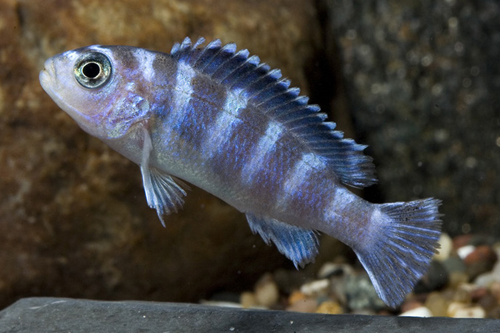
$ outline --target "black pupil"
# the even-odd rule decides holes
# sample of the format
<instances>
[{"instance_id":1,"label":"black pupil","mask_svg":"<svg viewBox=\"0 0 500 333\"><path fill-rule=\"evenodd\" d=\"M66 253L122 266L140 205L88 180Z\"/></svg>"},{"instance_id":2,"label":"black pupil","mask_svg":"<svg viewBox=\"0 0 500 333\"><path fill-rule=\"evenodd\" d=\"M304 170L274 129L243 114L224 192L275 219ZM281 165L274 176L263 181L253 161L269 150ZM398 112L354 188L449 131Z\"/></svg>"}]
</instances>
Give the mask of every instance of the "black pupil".
<instances>
[{"instance_id":1,"label":"black pupil","mask_svg":"<svg viewBox=\"0 0 500 333\"><path fill-rule=\"evenodd\" d=\"M100 73L100 67L97 63L91 62L86 64L85 64L82 69L83 74L87 77L90 78L96 78Z\"/></svg>"}]
</instances>

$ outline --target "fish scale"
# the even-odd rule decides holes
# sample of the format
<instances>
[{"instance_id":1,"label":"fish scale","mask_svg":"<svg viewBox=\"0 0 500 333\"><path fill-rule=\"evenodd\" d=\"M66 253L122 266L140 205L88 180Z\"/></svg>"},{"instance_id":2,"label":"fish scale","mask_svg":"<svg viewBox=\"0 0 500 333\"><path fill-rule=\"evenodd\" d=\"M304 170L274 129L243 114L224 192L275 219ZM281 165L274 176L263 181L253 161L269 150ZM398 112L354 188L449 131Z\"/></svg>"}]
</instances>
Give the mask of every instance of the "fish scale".
<instances>
[{"instance_id":1,"label":"fish scale","mask_svg":"<svg viewBox=\"0 0 500 333\"><path fill-rule=\"evenodd\" d=\"M155 208L164 227L165 215L181 209L187 189L181 180L191 183L215 195L245 214L251 230L261 236L266 243L273 244L298 267L313 261L318 252L318 233L323 232L340 240L352 248L365 268L379 296L391 307L397 306L425 272L436 249L441 227L438 210L440 200L428 199L374 205L353 194L344 186L365 187L376 182L374 165L371 158L362 154L366 146L344 137L333 122L326 121L326 116L283 77L279 69L273 69L245 50L238 51L233 43L223 45L218 39L203 46L204 40L200 39L193 45L188 37L183 42L174 44L170 54L123 46L91 46L63 53L48 60L40 74L40 83L52 99L88 133L95 136L140 166L146 198L150 207Z\"/></svg>"}]
</instances>

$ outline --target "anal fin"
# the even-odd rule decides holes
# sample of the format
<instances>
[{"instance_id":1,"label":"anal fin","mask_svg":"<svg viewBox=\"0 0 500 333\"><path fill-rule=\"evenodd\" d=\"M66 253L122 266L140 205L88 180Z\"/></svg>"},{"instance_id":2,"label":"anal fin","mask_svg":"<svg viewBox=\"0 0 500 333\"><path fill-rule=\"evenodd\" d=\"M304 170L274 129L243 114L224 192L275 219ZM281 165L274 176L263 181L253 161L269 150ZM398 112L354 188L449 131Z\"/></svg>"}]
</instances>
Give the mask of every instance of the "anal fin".
<instances>
[{"instance_id":1,"label":"anal fin","mask_svg":"<svg viewBox=\"0 0 500 333\"><path fill-rule=\"evenodd\" d=\"M313 262L315 257L318 253L318 248L319 242L315 231L302 228L284 223L272 218L262 217L257 217L247 212L246 216L251 229L254 233L258 233L267 244L273 243L277 246L278 250L293 262L296 268L303 267L308 263Z\"/></svg>"}]
</instances>

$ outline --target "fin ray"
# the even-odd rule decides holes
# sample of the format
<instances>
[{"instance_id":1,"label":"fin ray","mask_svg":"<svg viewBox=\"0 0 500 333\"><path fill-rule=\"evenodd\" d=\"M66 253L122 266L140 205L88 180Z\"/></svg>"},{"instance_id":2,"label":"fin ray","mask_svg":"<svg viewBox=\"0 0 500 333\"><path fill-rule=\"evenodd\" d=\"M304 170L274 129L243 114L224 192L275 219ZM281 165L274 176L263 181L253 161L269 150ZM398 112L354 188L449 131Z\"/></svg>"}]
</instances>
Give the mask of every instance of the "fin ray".
<instances>
[{"instance_id":1,"label":"fin ray","mask_svg":"<svg viewBox=\"0 0 500 333\"><path fill-rule=\"evenodd\" d=\"M151 138L146 126L143 126L142 130L143 134L143 140L142 155L140 167L143 181L143 185L147 202L150 208L156 209L159 218L163 226L165 227L163 216L179 210L182 206L184 202L183 198L186 194L186 191L179 185L173 177L153 167L149 167L149 160L150 154L153 148ZM177 180L180 184L186 188L189 187L183 183Z\"/></svg>"},{"instance_id":2,"label":"fin ray","mask_svg":"<svg viewBox=\"0 0 500 333\"><path fill-rule=\"evenodd\" d=\"M285 120L287 129L299 142L318 155L335 173L344 184L355 187L365 187L376 183L375 168L372 162L372 158L362 153L366 146L355 143L354 140L344 138L342 132L335 130L335 122L325 122L326 116L317 105L309 105L307 96L299 96L300 90L294 87L290 88L290 80L282 79L281 71L277 69L272 69L267 65L259 62L259 58L255 56L250 56L247 50L238 51L234 43L223 45L219 40L215 40L203 48L198 48L205 40L199 39L193 46L190 39L186 38L182 43L176 43L172 49L171 54L175 59L189 64L202 73L212 77L215 81L225 85L229 89L240 89L248 100L256 105L257 109L275 119Z\"/></svg>"},{"instance_id":3,"label":"fin ray","mask_svg":"<svg viewBox=\"0 0 500 333\"><path fill-rule=\"evenodd\" d=\"M377 205L380 212L372 223L377 226L377 230L372 231L370 246L360 247L354 249L360 261L365 268L379 296L385 303L394 308L398 306L404 299L405 295L411 291L415 284L425 273L433 256L437 251L441 225L439 218L438 208L440 201L436 199L425 199L408 202L401 202Z\"/></svg>"},{"instance_id":4,"label":"fin ray","mask_svg":"<svg viewBox=\"0 0 500 333\"><path fill-rule=\"evenodd\" d=\"M258 217L247 212L246 216L251 229L253 233L258 233L268 245L273 242L281 253L283 254L293 262L296 268L303 267L308 263L313 262L315 257L318 253L318 248L319 242L315 231L310 230L287 224L271 218L266 218Z\"/></svg>"}]
</instances>

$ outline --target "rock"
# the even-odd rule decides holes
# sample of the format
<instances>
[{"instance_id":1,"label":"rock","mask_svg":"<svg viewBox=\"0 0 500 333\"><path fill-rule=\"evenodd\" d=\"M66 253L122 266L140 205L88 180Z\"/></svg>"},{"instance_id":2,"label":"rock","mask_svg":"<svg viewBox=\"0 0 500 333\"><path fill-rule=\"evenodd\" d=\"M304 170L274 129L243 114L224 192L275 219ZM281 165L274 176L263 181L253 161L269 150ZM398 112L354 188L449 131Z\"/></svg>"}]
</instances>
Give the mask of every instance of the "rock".
<instances>
[{"instance_id":1,"label":"rock","mask_svg":"<svg viewBox=\"0 0 500 333\"><path fill-rule=\"evenodd\" d=\"M454 288L458 288L459 286L464 284L468 282L470 280L469 279L468 275L464 272L452 272L449 276L449 286Z\"/></svg>"},{"instance_id":2,"label":"rock","mask_svg":"<svg viewBox=\"0 0 500 333\"><path fill-rule=\"evenodd\" d=\"M476 247L477 246L471 245L466 245L457 249L457 255L463 260L469 255L475 251Z\"/></svg>"},{"instance_id":3,"label":"rock","mask_svg":"<svg viewBox=\"0 0 500 333\"><path fill-rule=\"evenodd\" d=\"M423 306L423 305L419 300L413 299L405 299L405 301L401 304L400 309L401 313L404 313Z\"/></svg>"},{"instance_id":4,"label":"rock","mask_svg":"<svg viewBox=\"0 0 500 333\"><path fill-rule=\"evenodd\" d=\"M240 303L243 308L250 308L254 307L258 305L258 303L254 294L255 293L249 292L243 292L240 296Z\"/></svg>"},{"instance_id":5,"label":"rock","mask_svg":"<svg viewBox=\"0 0 500 333\"><path fill-rule=\"evenodd\" d=\"M345 274L348 275L352 275L353 273L353 269L350 265L346 264L340 264L328 262L322 265L318 272L318 278L322 279L329 278L333 276L340 276Z\"/></svg>"},{"instance_id":6,"label":"rock","mask_svg":"<svg viewBox=\"0 0 500 333\"><path fill-rule=\"evenodd\" d=\"M295 302L286 308L287 311L297 312L308 313L315 313L318 306L318 304L317 300L309 298L304 298L306 299L299 300Z\"/></svg>"},{"instance_id":7,"label":"rock","mask_svg":"<svg viewBox=\"0 0 500 333\"><path fill-rule=\"evenodd\" d=\"M237 42L239 48L247 48L272 66L277 67L307 94L308 81L319 41L320 31L313 1L269 0L218 2L157 0L148 5L130 0L118 3L95 0L77 1L24 1L0 0L0 187L0 308L23 295L59 295L89 298L195 301L223 288L250 288L259 276L288 262L275 248L266 246L260 237L252 235L244 216L218 199L196 188L189 191L183 211L166 217L167 227L162 228L154 210L149 209L144 195L139 168L81 130L40 88L38 74L47 58L63 51L91 44L126 44L167 52L174 42L181 41L187 35L194 39L203 36L208 39L221 38L224 43Z\"/></svg>"},{"instance_id":8,"label":"rock","mask_svg":"<svg viewBox=\"0 0 500 333\"><path fill-rule=\"evenodd\" d=\"M340 314L344 313L342 308L340 304L336 302L332 301L325 301L320 304L316 310L316 313L331 314Z\"/></svg>"},{"instance_id":9,"label":"rock","mask_svg":"<svg viewBox=\"0 0 500 333\"><path fill-rule=\"evenodd\" d=\"M399 315L403 317L405 316L410 317L432 317L432 313L431 312L427 307L423 306L421 306L403 313Z\"/></svg>"},{"instance_id":10,"label":"rock","mask_svg":"<svg viewBox=\"0 0 500 333\"><path fill-rule=\"evenodd\" d=\"M419 280L414 288L414 293L427 293L433 291L438 290L444 287L448 283L449 277L448 273L444 265L438 261L432 260L428 270L426 274Z\"/></svg>"},{"instance_id":11,"label":"rock","mask_svg":"<svg viewBox=\"0 0 500 333\"><path fill-rule=\"evenodd\" d=\"M279 299L279 292L278 287L274 281L271 274L267 273L256 283L254 293L256 302L260 305L268 308L277 303Z\"/></svg>"},{"instance_id":12,"label":"rock","mask_svg":"<svg viewBox=\"0 0 500 333\"><path fill-rule=\"evenodd\" d=\"M300 301L302 301L308 298L303 292L296 290L289 295L288 300L288 304L292 305L297 302Z\"/></svg>"},{"instance_id":13,"label":"rock","mask_svg":"<svg viewBox=\"0 0 500 333\"><path fill-rule=\"evenodd\" d=\"M486 272L477 276L475 280L474 279L474 284L481 287L489 287L492 283L496 281L500 281L500 276L491 272Z\"/></svg>"},{"instance_id":14,"label":"rock","mask_svg":"<svg viewBox=\"0 0 500 333\"><path fill-rule=\"evenodd\" d=\"M471 243L473 236L472 234L465 234L463 235L459 235L453 238L453 247L458 253L458 249L459 249L462 247L469 245L475 245Z\"/></svg>"},{"instance_id":15,"label":"rock","mask_svg":"<svg viewBox=\"0 0 500 333\"><path fill-rule=\"evenodd\" d=\"M490 290L493 296L500 302L500 281L494 281L490 286Z\"/></svg>"},{"instance_id":16,"label":"rock","mask_svg":"<svg viewBox=\"0 0 500 333\"><path fill-rule=\"evenodd\" d=\"M124 333L145 331L154 332L163 332L167 329L173 332L246 332L250 333L265 332L339 332L348 333L371 332L389 332L393 333L426 332L455 333L476 332L479 328L484 332L500 332L500 322L496 320L481 319L419 318L383 316L337 315L295 313L277 311L225 308L188 304L141 302L102 302L83 300L44 298L31 298L21 300L0 312L0 332L13 332L24 333L40 331L40 327L47 332L70 332L74 333L93 332L119 332Z\"/></svg>"},{"instance_id":17,"label":"rock","mask_svg":"<svg viewBox=\"0 0 500 333\"><path fill-rule=\"evenodd\" d=\"M455 256L451 256L442 263L446 269L448 273L452 273L457 272L464 273L465 271L465 265L460 257Z\"/></svg>"},{"instance_id":18,"label":"rock","mask_svg":"<svg viewBox=\"0 0 500 333\"><path fill-rule=\"evenodd\" d=\"M447 316L450 317L454 317L458 311L462 309L466 309L469 305L470 304L459 302L451 302L448 307L447 312Z\"/></svg>"},{"instance_id":19,"label":"rock","mask_svg":"<svg viewBox=\"0 0 500 333\"><path fill-rule=\"evenodd\" d=\"M495 251L489 246L485 245L481 245L476 247L473 252L466 256L464 260L464 263L466 267L466 272L471 280L476 278L480 274L491 271L497 261L497 256Z\"/></svg>"},{"instance_id":20,"label":"rock","mask_svg":"<svg viewBox=\"0 0 500 333\"><path fill-rule=\"evenodd\" d=\"M317 297L317 296L326 294L330 286L330 281L327 279L323 279L319 280L316 280L305 284L301 286L301 292L305 294L307 296L312 296Z\"/></svg>"},{"instance_id":21,"label":"rock","mask_svg":"<svg viewBox=\"0 0 500 333\"><path fill-rule=\"evenodd\" d=\"M439 317L443 317L447 315L447 311L450 303L450 301L445 298L441 293L435 292L431 292L428 296L425 303L425 307L429 309L433 316Z\"/></svg>"},{"instance_id":22,"label":"rock","mask_svg":"<svg viewBox=\"0 0 500 333\"><path fill-rule=\"evenodd\" d=\"M398 201L431 196L444 200L439 212L444 213L443 230L451 235L481 231L500 236L498 197L500 193L500 154L496 153L500 144L497 121L500 117L500 95L494 92L500 91L500 43L496 43L500 35L500 2L490 0L474 3L468 0L459 0L435 2L431 0L416 1L410 0L373 2L361 0L348 1L340 0L324 1L323 5L327 8L328 25L325 39L330 43L329 58L338 72L339 90L347 92L347 101L355 121L357 131L363 142L369 145L376 162L383 199L376 187L370 190L371 199L381 201Z\"/></svg>"},{"instance_id":23,"label":"rock","mask_svg":"<svg viewBox=\"0 0 500 333\"><path fill-rule=\"evenodd\" d=\"M355 276L345 276L345 290L347 303L347 307L355 311L363 309L371 309L376 311L387 308L386 306L376 293L375 289L372 284L367 275L363 274Z\"/></svg>"},{"instance_id":24,"label":"rock","mask_svg":"<svg viewBox=\"0 0 500 333\"><path fill-rule=\"evenodd\" d=\"M451 238L448 234L444 233L442 233L439 240L440 248L438 253L434 255L434 260L438 261L443 262L447 259L448 259L453 249L453 243Z\"/></svg>"},{"instance_id":25,"label":"rock","mask_svg":"<svg viewBox=\"0 0 500 333\"><path fill-rule=\"evenodd\" d=\"M484 309L479 306L474 306L472 307L457 308L453 316L455 318L485 318L485 313Z\"/></svg>"},{"instance_id":26,"label":"rock","mask_svg":"<svg viewBox=\"0 0 500 333\"><path fill-rule=\"evenodd\" d=\"M485 313L489 313L495 310L500 305L498 301L491 293L488 293L483 296L477 300L477 305L479 306L487 312Z\"/></svg>"}]
</instances>

